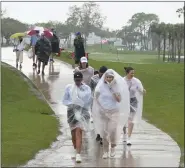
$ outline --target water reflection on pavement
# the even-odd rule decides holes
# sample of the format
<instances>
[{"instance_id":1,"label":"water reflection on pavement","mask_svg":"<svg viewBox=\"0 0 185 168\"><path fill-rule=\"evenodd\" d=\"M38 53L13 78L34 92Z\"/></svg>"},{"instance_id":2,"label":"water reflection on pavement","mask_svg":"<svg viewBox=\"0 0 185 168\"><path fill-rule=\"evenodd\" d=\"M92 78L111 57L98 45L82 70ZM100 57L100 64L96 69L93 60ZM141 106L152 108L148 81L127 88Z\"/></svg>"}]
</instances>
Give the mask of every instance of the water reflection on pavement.
<instances>
[{"instance_id":1,"label":"water reflection on pavement","mask_svg":"<svg viewBox=\"0 0 185 168\"><path fill-rule=\"evenodd\" d=\"M37 75L36 71L32 67L32 61L25 54L24 57L23 67L21 70L25 75L29 77L42 93L60 121L60 128L61 134L57 137L57 141L53 143L49 149L43 150L38 153L33 160L30 161L24 166L29 167L149 167L178 167L180 158L180 150L176 143L168 135L164 133L160 130L144 121L142 121L142 127L138 130L134 130L133 135L133 144L131 147L127 147L121 140L116 148L116 157L104 160L102 158L102 147L94 140L95 136L93 132L93 125L91 125L92 131L85 135L83 141L82 160L82 164L76 164L74 160L71 159L71 155L73 150L70 133L68 127L66 116L66 107L62 105L61 101L64 91L66 84L72 83L73 77L73 71L71 67L65 64L60 61L56 61L53 63L49 63L45 71L45 76ZM3 48L1 54L2 61L7 63L15 67L15 55L12 51L12 48Z\"/></svg>"}]
</instances>

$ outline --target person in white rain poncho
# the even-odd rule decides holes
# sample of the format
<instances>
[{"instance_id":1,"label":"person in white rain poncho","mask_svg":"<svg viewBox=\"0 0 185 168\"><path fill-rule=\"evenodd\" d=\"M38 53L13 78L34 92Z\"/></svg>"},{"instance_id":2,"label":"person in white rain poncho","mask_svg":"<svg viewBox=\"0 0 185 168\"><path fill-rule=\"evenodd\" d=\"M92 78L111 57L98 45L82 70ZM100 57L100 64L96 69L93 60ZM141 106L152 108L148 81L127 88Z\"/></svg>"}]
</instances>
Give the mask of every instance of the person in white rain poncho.
<instances>
[{"instance_id":1,"label":"person in white rain poncho","mask_svg":"<svg viewBox=\"0 0 185 168\"><path fill-rule=\"evenodd\" d=\"M74 146L74 156L71 158L76 158L76 162L81 162L81 158L80 154L81 152L82 138L82 131L86 130L88 129L90 117L89 110L91 104L92 98L91 90L90 87L83 83L82 84L83 76L81 72L76 72L74 75L74 84L70 84L66 86L65 93L63 99L63 104L67 106L67 116L69 125L71 130L73 146Z\"/></svg>"},{"instance_id":2,"label":"person in white rain poncho","mask_svg":"<svg viewBox=\"0 0 185 168\"><path fill-rule=\"evenodd\" d=\"M20 65L19 64L20 70L22 68L23 58L23 51L25 47L26 44L24 39L22 37L18 37L18 40L14 42L16 43L14 47L15 47L13 51L17 52L16 53L16 68L18 68L18 62Z\"/></svg>"},{"instance_id":3,"label":"person in white rain poncho","mask_svg":"<svg viewBox=\"0 0 185 168\"><path fill-rule=\"evenodd\" d=\"M95 90L95 89L99 81L103 75L107 70L107 67L105 66L101 66L99 69L98 74L95 75L91 77L90 87L92 92L93 95ZM100 141L101 146L103 144L102 139L100 136L101 135L97 132L96 132L97 134L96 141ZM95 130L97 131L99 130Z\"/></svg>"},{"instance_id":4,"label":"person in white rain poncho","mask_svg":"<svg viewBox=\"0 0 185 168\"><path fill-rule=\"evenodd\" d=\"M142 117L143 103L143 94L147 92L146 91L143 87L143 86L140 80L134 77L134 69L131 67L125 67L126 76L123 78L126 82L128 86L130 94L130 113L128 123L128 134L127 145L131 145L131 136L134 124L135 122L135 124L140 122ZM126 141L126 127L123 128L124 134L124 141Z\"/></svg>"},{"instance_id":5,"label":"person in white rain poncho","mask_svg":"<svg viewBox=\"0 0 185 168\"><path fill-rule=\"evenodd\" d=\"M95 130L100 133L100 135L103 139L103 152L104 150L103 158L105 159L109 157L109 144L111 144L111 147L110 156L113 157L115 156L115 148L118 141L120 140L123 127L126 123L128 121L128 117L129 113L128 111L130 107L129 100L129 94L128 87L126 83L118 73L111 69L108 69L104 74L98 83L95 89L92 113L95 124Z\"/></svg>"}]
</instances>

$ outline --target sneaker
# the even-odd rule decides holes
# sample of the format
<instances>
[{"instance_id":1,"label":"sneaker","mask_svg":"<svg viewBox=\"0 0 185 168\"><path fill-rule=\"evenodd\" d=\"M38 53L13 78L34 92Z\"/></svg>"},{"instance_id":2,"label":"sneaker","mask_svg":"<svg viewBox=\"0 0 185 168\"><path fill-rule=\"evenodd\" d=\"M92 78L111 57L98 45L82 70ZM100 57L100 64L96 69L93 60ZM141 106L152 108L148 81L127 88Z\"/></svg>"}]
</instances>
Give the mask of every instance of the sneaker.
<instances>
[{"instance_id":1,"label":"sneaker","mask_svg":"<svg viewBox=\"0 0 185 168\"><path fill-rule=\"evenodd\" d=\"M108 152L105 152L102 157L103 159L107 159L109 156Z\"/></svg>"},{"instance_id":2,"label":"sneaker","mask_svg":"<svg viewBox=\"0 0 185 168\"><path fill-rule=\"evenodd\" d=\"M76 151L75 148L72 154L71 158L74 159L76 158Z\"/></svg>"},{"instance_id":3,"label":"sneaker","mask_svg":"<svg viewBox=\"0 0 185 168\"><path fill-rule=\"evenodd\" d=\"M132 144L130 138L128 138L127 143L128 146L131 146Z\"/></svg>"},{"instance_id":4,"label":"sneaker","mask_svg":"<svg viewBox=\"0 0 185 168\"><path fill-rule=\"evenodd\" d=\"M123 142L127 142L127 134L123 134Z\"/></svg>"},{"instance_id":5,"label":"sneaker","mask_svg":"<svg viewBox=\"0 0 185 168\"><path fill-rule=\"evenodd\" d=\"M115 148L111 148L110 156L113 157L115 156Z\"/></svg>"},{"instance_id":6,"label":"sneaker","mask_svg":"<svg viewBox=\"0 0 185 168\"><path fill-rule=\"evenodd\" d=\"M81 155L80 154L76 154L76 163L81 163L82 162Z\"/></svg>"},{"instance_id":7,"label":"sneaker","mask_svg":"<svg viewBox=\"0 0 185 168\"><path fill-rule=\"evenodd\" d=\"M91 116L90 121L92 124L93 122L93 120Z\"/></svg>"},{"instance_id":8,"label":"sneaker","mask_svg":"<svg viewBox=\"0 0 185 168\"><path fill-rule=\"evenodd\" d=\"M100 141L101 138L99 134L97 134L96 141Z\"/></svg>"}]
</instances>

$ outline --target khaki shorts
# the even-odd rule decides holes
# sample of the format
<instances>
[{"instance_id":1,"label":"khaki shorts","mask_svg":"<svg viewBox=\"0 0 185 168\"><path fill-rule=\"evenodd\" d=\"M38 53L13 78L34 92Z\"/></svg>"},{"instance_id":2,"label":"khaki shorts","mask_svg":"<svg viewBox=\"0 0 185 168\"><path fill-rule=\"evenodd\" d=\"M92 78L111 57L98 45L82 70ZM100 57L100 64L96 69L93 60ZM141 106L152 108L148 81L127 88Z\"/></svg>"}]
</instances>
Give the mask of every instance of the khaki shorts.
<instances>
[{"instance_id":1,"label":"khaki shorts","mask_svg":"<svg viewBox=\"0 0 185 168\"><path fill-rule=\"evenodd\" d=\"M23 51L16 51L16 61L22 63L23 61Z\"/></svg>"}]
</instances>

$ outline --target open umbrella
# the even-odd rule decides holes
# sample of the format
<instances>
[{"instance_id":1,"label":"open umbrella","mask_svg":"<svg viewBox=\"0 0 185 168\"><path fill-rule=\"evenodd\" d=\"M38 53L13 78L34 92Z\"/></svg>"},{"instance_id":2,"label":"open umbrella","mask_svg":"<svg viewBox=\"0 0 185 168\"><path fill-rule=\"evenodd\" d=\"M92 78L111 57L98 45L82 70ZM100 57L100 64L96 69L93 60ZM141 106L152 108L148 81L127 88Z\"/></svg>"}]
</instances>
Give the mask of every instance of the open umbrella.
<instances>
[{"instance_id":1,"label":"open umbrella","mask_svg":"<svg viewBox=\"0 0 185 168\"><path fill-rule=\"evenodd\" d=\"M32 29L26 32L27 34L31 36L36 34L36 31L39 31L39 35L40 34L44 33L46 35L44 36L51 37L53 36L53 33L48 29L43 27L39 27L37 26Z\"/></svg>"},{"instance_id":2,"label":"open umbrella","mask_svg":"<svg viewBox=\"0 0 185 168\"><path fill-rule=\"evenodd\" d=\"M26 36L26 33L15 33L16 34L12 34L10 37L11 39L15 39L19 37L23 37Z\"/></svg>"}]
</instances>

